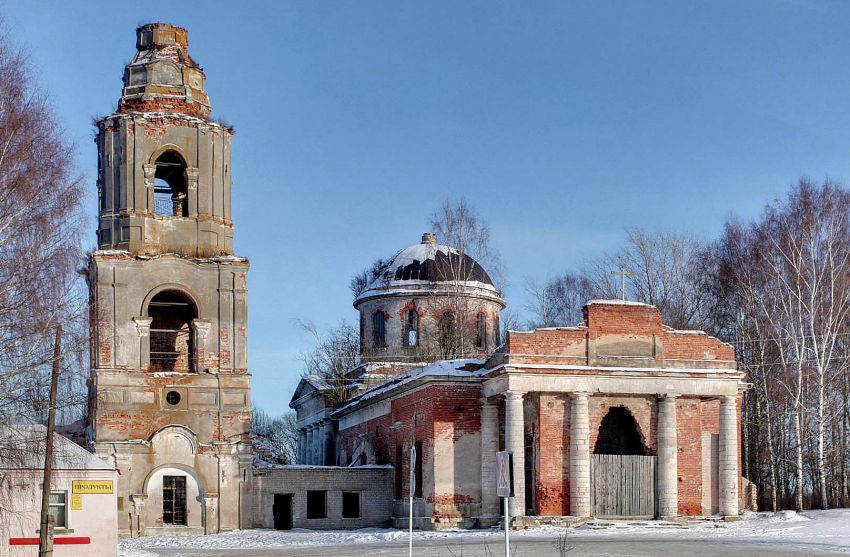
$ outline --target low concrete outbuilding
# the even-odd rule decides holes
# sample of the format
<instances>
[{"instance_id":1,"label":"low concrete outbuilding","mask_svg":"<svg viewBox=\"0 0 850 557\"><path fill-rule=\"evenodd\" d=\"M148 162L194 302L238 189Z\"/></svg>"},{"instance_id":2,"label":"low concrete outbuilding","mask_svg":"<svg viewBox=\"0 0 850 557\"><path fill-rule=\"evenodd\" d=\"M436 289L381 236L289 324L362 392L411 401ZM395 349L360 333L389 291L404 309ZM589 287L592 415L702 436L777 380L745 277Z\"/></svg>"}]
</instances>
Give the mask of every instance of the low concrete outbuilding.
<instances>
[{"instance_id":1,"label":"low concrete outbuilding","mask_svg":"<svg viewBox=\"0 0 850 557\"><path fill-rule=\"evenodd\" d=\"M352 529L370 527L385 527L390 525L392 509L392 488L393 466L363 466L347 468L324 466L281 466L274 468L257 468L254 472L254 527L282 529L300 528L321 529Z\"/></svg>"}]
</instances>

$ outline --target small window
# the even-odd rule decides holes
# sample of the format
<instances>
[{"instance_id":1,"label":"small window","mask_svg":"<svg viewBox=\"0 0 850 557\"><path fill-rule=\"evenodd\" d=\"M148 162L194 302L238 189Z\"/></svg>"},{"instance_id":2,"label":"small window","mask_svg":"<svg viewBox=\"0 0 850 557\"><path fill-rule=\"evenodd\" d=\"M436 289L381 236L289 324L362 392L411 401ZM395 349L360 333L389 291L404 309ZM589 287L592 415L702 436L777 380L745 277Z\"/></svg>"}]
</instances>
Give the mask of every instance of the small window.
<instances>
[{"instance_id":1,"label":"small window","mask_svg":"<svg viewBox=\"0 0 850 557\"><path fill-rule=\"evenodd\" d=\"M405 342L407 346L414 347L418 345L418 329L419 315L415 309L411 309L406 312L405 331Z\"/></svg>"},{"instance_id":2,"label":"small window","mask_svg":"<svg viewBox=\"0 0 850 557\"><path fill-rule=\"evenodd\" d=\"M414 498L423 498L423 456L424 458L423 449L423 443L420 441L415 441L416 459L414 466L414 475L415 481Z\"/></svg>"},{"instance_id":3,"label":"small window","mask_svg":"<svg viewBox=\"0 0 850 557\"><path fill-rule=\"evenodd\" d=\"M180 393L176 391L169 391L166 395L166 402L171 405L176 405L180 403L181 397Z\"/></svg>"},{"instance_id":4,"label":"small window","mask_svg":"<svg viewBox=\"0 0 850 557\"><path fill-rule=\"evenodd\" d=\"M476 347L480 349L486 349L486 319L483 313L478 313L476 317Z\"/></svg>"},{"instance_id":5,"label":"small window","mask_svg":"<svg viewBox=\"0 0 850 557\"><path fill-rule=\"evenodd\" d=\"M322 519L327 517L326 502L326 491L307 491L307 519Z\"/></svg>"},{"instance_id":6,"label":"small window","mask_svg":"<svg viewBox=\"0 0 850 557\"><path fill-rule=\"evenodd\" d=\"M385 316L383 312L379 311L373 315L373 344L374 348L379 349L386 347L386 339Z\"/></svg>"},{"instance_id":7,"label":"small window","mask_svg":"<svg viewBox=\"0 0 850 557\"><path fill-rule=\"evenodd\" d=\"M360 518L360 492L342 492L342 518Z\"/></svg>"},{"instance_id":8,"label":"small window","mask_svg":"<svg viewBox=\"0 0 850 557\"><path fill-rule=\"evenodd\" d=\"M54 528L68 528L67 515L67 491L52 491L49 496L49 501L48 514L53 517L54 523Z\"/></svg>"},{"instance_id":9,"label":"small window","mask_svg":"<svg viewBox=\"0 0 850 557\"><path fill-rule=\"evenodd\" d=\"M163 476L163 524L186 526L186 476Z\"/></svg>"}]
</instances>

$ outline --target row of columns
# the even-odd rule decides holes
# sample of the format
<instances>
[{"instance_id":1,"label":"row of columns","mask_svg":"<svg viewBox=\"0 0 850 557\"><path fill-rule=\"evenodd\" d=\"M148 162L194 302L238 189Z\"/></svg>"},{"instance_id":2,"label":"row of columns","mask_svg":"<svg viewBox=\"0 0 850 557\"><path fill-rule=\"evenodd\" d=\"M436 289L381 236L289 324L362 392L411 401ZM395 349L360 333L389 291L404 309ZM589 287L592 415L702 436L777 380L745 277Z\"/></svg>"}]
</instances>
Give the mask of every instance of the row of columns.
<instances>
[{"instance_id":1,"label":"row of columns","mask_svg":"<svg viewBox=\"0 0 850 557\"><path fill-rule=\"evenodd\" d=\"M303 428L299 430L298 460L300 464L313 465L333 465L333 453L332 449L334 437L333 427L330 420L325 419Z\"/></svg>"},{"instance_id":2,"label":"row of columns","mask_svg":"<svg viewBox=\"0 0 850 557\"><path fill-rule=\"evenodd\" d=\"M591 464L588 396L586 392L571 393L570 420L569 471L570 515L580 517L591 517ZM672 395L661 395L658 402L657 447L657 498L659 518L671 518L678 515L678 447L676 397ZM720 427L718 480L719 484L719 512L725 516L738 516L738 439L737 396L721 396L720 401ZM525 448L523 402L524 392L509 391L505 393L505 450L513 453L515 497L511 498L510 511L512 516L525 516ZM499 446L498 406L496 401L485 398L481 402L481 447L482 511L485 516L498 516L500 512L496 488L495 454Z\"/></svg>"}]
</instances>

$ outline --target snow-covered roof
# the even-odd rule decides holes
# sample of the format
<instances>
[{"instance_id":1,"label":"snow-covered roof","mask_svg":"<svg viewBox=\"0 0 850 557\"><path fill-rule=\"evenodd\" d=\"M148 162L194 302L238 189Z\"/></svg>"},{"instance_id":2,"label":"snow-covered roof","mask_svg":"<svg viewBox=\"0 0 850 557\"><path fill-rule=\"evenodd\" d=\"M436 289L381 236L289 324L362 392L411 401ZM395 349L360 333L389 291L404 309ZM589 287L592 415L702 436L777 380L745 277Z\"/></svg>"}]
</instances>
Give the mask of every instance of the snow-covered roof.
<instances>
[{"instance_id":1,"label":"snow-covered roof","mask_svg":"<svg viewBox=\"0 0 850 557\"><path fill-rule=\"evenodd\" d=\"M455 359L453 360L442 360L409 371L398 375L387 381L368 389L341 408L337 412L343 411L373 397L380 395L416 380L428 377L475 377L480 376L488 370L484 367L485 361L478 359Z\"/></svg>"},{"instance_id":2,"label":"snow-covered roof","mask_svg":"<svg viewBox=\"0 0 850 557\"><path fill-rule=\"evenodd\" d=\"M37 424L20 424L0 427L0 469L43 469L46 435L46 426ZM59 470L115 470L114 466L102 460L70 440L54 432L53 441L54 460L53 468Z\"/></svg>"},{"instance_id":3,"label":"snow-covered roof","mask_svg":"<svg viewBox=\"0 0 850 557\"><path fill-rule=\"evenodd\" d=\"M387 265L372 278L354 303L366 298L385 293L390 290L395 291L409 288L425 287L438 283L449 283L483 290L498 296L498 293L485 269L469 255L455 248L437 243L437 238L433 234L427 233L423 235L421 243L409 246L396 253Z\"/></svg>"}]
</instances>

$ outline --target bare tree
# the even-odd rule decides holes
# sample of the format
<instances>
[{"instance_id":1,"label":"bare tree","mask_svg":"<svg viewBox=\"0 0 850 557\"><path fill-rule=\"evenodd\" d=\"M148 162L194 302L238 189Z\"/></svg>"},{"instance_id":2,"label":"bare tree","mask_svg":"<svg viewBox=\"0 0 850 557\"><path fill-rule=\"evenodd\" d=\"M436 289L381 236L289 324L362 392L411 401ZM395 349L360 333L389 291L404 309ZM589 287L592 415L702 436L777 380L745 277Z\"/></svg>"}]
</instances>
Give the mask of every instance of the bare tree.
<instances>
[{"instance_id":1,"label":"bare tree","mask_svg":"<svg viewBox=\"0 0 850 557\"><path fill-rule=\"evenodd\" d=\"M383 273L391 262L382 258L378 258L368 267L359 272L350 280L349 287L355 300L364 292L369 285Z\"/></svg>"},{"instance_id":2,"label":"bare tree","mask_svg":"<svg viewBox=\"0 0 850 557\"><path fill-rule=\"evenodd\" d=\"M712 306L722 335L736 343L739 362L754 387L744 404L748 456L747 463L770 495L769 505L776 508L778 499L792 502L798 510L814 504L824 508L843 497L842 491L829 488L840 483L846 472L846 397L843 393L847 375L847 322L850 315L850 192L829 182L819 186L802 179L786 197L767 206L761 218L749 225L729 222L721 239L712 248L714 263L706 268L717 270L715 288L708 291Z\"/></svg>"},{"instance_id":3,"label":"bare tree","mask_svg":"<svg viewBox=\"0 0 850 557\"><path fill-rule=\"evenodd\" d=\"M504 267L499 253L492 244L490 228L486 221L481 217L473 205L462 197L455 200L446 199L441 204L430 216L429 224L433 232L442 243L456 249L461 253L467 255L476 261L485 269L499 292L503 290L505 283ZM469 269L457 268L456 272L461 275L472 271Z\"/></svg>"},{"instance_id":4,"label":"bare tree","mask_svg":"<svg viewBox=\"0 0 850 557\"><path fill-rule=\"evenodd\" d=\"M540 327L573 326L579 324L583 318L582 309L587 302L596 296L596 291L587 276L566 272L547 281L542 285L531 279L527 282L526 290L532 300L526 308L532 316L529 327Z\"/></svg>"},{"instance_id":5,"label":"bare tree","mask_svg":"<svg viewBox=\"0 0 850 557\"><path fill-rule=\"evenodd\" d=\"M445 200L431 216L429 223L440 243L451 248L447 253L437 252L436 267L441 288L428 299L429 311L437 316L436 345L432 350L440 358L468 357L481 351L472 340L478 337L478 315L483 312L480 301L471 295L470 288L488 276L499 294L504 286L504 273L500 256L492 245L489 226L465 198L454 200ZM498 314L489 317L498 321Z\"/></svg>"},{"instance_id":6,"label":"bare tree","mask_svg":"<svg viewBox=\"0 0 850 557\"><path fill-rule=\"evenodd\" d=\"M71 381L76 389L80 388L79 377L68 379L71 363L81 363L81 321L85 307L82 284L75 270L82 260L81 246L83 184L75 169L72 148L53 114L47 96L34 85L28 60L21 52L13 48L5 36L0 36L0 425L42 419L48 407L46 399L54 331L60 323L68 331L64 358L72 355L63 369L63 382Z\"/></svg>"},{"instance_id":7,"label":"bare tree","mask_svg":"<svg viewBox=\"0 0 850 557\"><path fill-rule=\"evenodd\" d=\"M297 460L298 434L295 412L289 411L280 416L274 417L270 415L262 409L255 406L253 410L252 430L254 437L255 460L259 460L261 464L295 464Z\"/></svg>"},{"instance_id":8,"label":"bare tree","mask_svg":"<svg viewBox=\"0 0 850 557\"><path fill-rule=\"evenodd\" d=\"M307 332L311 334L314 340L313 349L301 355L304 366L304 375L315 375L321 378L330 385L332 389L328 401L333 405L344 402L352 396L351 381L347 374L359 361L360 344L358 331L345 321L341 321L334 327L325 332L321 331L311 322L298 321L299 325Z\"/></svg>"},{"instance_id":9,"label":"bare tree","mask_svg":"<svg viewBox=\"0 0 850 557\"><path fill-rule=\"evenodd\" d=\"M666 324L680 329L702 328L705 321L704 308L704 290L700 287L702 272L700 255L704 248L703 243L691 235L680 233L653 233L644 229L634 228L626 231L626 245L617 252L591 261L585 272L596 296L619 299L621 284L611 272L622 267L632 273L627 282L627 294L630 299L653 305L659 308Z\"/></svg>"}]
</instances>

